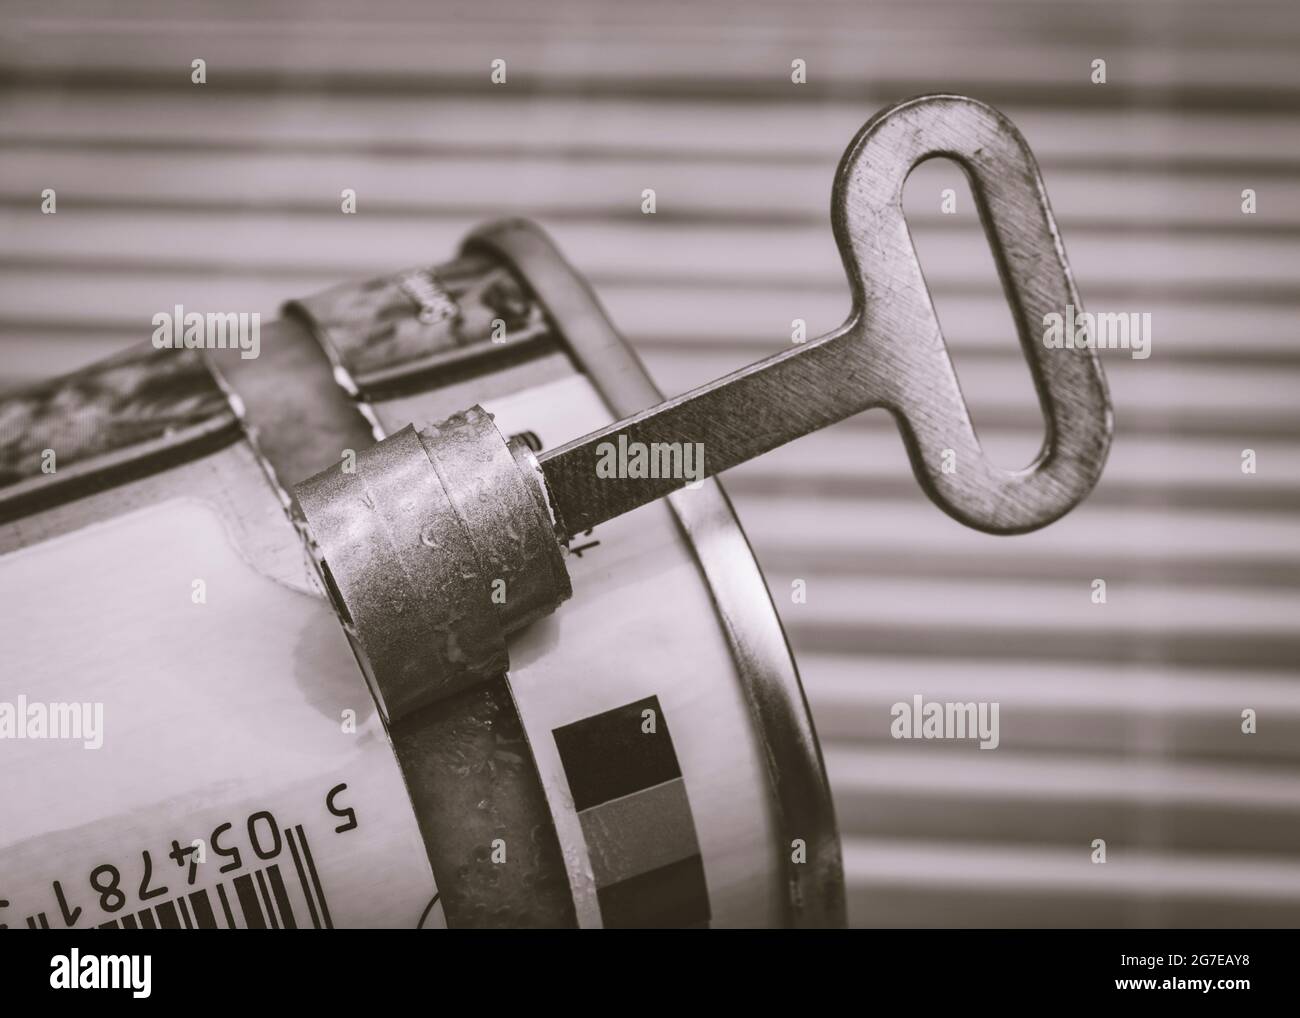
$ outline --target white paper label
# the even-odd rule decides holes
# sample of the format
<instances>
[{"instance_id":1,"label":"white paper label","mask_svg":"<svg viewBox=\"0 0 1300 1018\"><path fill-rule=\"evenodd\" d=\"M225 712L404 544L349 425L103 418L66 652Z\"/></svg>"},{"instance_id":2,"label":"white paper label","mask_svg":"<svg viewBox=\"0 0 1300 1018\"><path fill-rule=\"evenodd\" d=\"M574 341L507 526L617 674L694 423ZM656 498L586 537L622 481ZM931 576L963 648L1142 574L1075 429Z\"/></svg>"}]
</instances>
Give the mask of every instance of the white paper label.
<instances>
[{"instance_id":1,"label":"white paper label","mask_svg":"<svg viewBox=\"0 0 1300 1018\"><path fill-rule=\"evenodd\" d=\"M11 927L180 926L408 927L444 925L425 850L392 748L344 635L328 602L270 578L247 562L208 502L182 498L107 521L0 558L0 924Z\"/></svg>"}]
</instances>

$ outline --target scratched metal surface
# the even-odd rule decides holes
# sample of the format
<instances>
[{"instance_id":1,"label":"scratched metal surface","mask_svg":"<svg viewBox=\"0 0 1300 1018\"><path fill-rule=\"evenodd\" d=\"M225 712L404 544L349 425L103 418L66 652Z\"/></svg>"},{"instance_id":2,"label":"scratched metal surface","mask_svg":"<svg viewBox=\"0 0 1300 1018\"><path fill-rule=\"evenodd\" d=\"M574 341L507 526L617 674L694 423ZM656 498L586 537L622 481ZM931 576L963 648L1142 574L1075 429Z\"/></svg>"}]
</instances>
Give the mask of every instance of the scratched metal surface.
<instances>
[{"instance_id":1,"label":"scratched metal surface","mask_svg":"<svg viewBox=\"0 0 1300 1018\"><path fill-rule=\"evenodd\" d=\"M892 422L875 410L763 456L725 476L788 628L820 729L844 835L851 921L860 924L1294 924L1300 915L1300 451L1297 257L1300 253L1300 14L1291 3L958 2L661 4L367 3L364 21L346 4L214 5L124 0L107 21L99 5L12 3L0 41L5 99L0 106L0 388L64 372L148 337L151 314L174 305L264 312L345 278L444 259L477 221L516 213L538 218L594 286L666 392L677 393L788 347L795 317L815 336L844 322L850 297L831 232L828 194L839 153L876 109L920 91L964 92L999 106L1021 129L1039 161L1080 292L1088 309L1152 313L1152 356L1102 355L1116 411L1116 437L1102 481L1083 508L1039 533L1001 539L964 529L925 501ZM949 164L918 168L904 194L914 238L981 442L999 464L1024 466L1042 442L1041 414L965 183ZM889 706L913 697L1001 703L1000 748L890 739ZM56 187L59 213L41 217L34 196ZM343 187L356 188L360 215L338 213ZM209 85L188 83L193 58L208 60ZM507 59L507 85L488 84L489 61ZM1241 735L1238 715L1258 710L1259 734ZM1089 863L1092 839L1106 838L1110 862ZM808 60L808 84L789 83L793 58ZM1108 604L1089 603L1093 579L1108 580ZM1107 84L1088 81L1093 59L1107 59ZM642 189L656 189L657 214L641 215ZM1258 213L1241 214L1242 189L1257 191ZM791 603L792 580L807 581L807 604ZM1257 453L1258 473L1240 472L1245 448ZM940 212L943 188L955 189L956 212Z\"/></svg>"}]
</instances>

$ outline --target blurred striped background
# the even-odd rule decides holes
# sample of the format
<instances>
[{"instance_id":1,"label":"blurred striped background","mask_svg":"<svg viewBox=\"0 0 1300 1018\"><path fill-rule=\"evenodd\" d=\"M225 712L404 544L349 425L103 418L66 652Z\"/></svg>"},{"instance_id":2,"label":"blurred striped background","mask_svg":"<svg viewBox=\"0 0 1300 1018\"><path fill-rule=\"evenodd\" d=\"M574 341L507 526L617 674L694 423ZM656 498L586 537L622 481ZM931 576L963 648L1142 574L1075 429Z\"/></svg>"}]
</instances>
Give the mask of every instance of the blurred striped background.
<instances>
[{"instance_id":1,"label":"blurred striped background","mask_svg":"<svg viewBox=\"0 0 1300 1018\"><path fill-rule=\"evenodd\" d=\"M795 648L824 745L844 839L851 921L858 925L1300 925L1300 382L1300 7L1290 3L953 0L538 3L471 0L280 3L126 0L53 4L8 1L0 43L0 391L76 367L146 338L158 308L261 310L344 279L446 258L472 224L512 213L539 219L587 278L670 395L787 346L795 317L815 335L844 319L848 293L829 228L829 189L838 154L877 108L921 91L962 91L1002 107L1035 148L1086 306L1153 314L1152 357L1105 356L1119 427L1110 463L1093 498L1065 520L1037 534L1003 540L963 530L921 496L890 420L877 412L801 440L726 476ZM1041 416L967 189L952 164L928 163L912 175L906 198L918 249L983 441L1006 466L1028 463L1041 441ZM1001 703L1001 747L891 740L889 706L913 698ZM339 214L341 189L356 189L360 215ZM39 215L39 193L57 189L58 215ZM507 60L507 85L488 83L492 59ZM207 60L207 85L190 84L192 59ZM1258 711L1258 735L1240 733L1244 708ZM641 215L642 189L656 189L658 214ZM790 83L793 59L807 60L808 84ZM791 604L792 579L808 581L807 604ZM1242 189L1256 190L1258 214L1242 214ZM958 211L940 214L941 190L952 186ZM1258 473L1242 474L1242 450L1256 450ZM1091 83L1092 60L1107 61L1107 83ZM1090 862L1095 838L1107 841L1107 864ZM1107 604L1090 603L1096 578L1108 583Z\"/></svg>"}]
</instances>

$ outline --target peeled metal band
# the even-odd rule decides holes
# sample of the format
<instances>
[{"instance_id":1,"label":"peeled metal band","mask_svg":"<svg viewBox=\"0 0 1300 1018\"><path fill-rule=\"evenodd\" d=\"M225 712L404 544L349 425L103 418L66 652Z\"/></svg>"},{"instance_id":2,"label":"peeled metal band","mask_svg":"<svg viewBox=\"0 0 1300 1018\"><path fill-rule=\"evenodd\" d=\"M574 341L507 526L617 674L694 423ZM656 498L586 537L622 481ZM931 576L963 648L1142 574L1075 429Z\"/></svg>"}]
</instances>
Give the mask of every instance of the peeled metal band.
<instances>
[{"instance_id":1,"label":"peeled metal band","mask_svg":"<svg viewBox=\"0 0 1300 1018\"><path fill-rule=\"evenodd\" d=\"M417 383L420 378L474 361L506 359L552 336L540 304L501 262L478 255L466 255L435 267L415 268L360 283L348 282L286 305L284 312L308 324L354 393L372 399Z\"/></svg>"},{"instance_id":2,"label":"peeled metal band","mask_svg":"<svg viewBox=\"0 0 1300 1018\"><path fill-rule=\"evenodd\" d=\"M505 636L552 611L572 593L536 459L522 442L507 443L485 411L477 407L417 433L411 426L357 456L353 472L335 465L298 486L295 495L328 584L360 653L371 687L390 721L508 669ZM286 306L285 312L306 322L334 362L341 381L364 399L400 390L434 374L552 347L550 328L539 303L505 264L484 255L464 255L437 267L412 269L360 283L346 283Z\"/></svg>"},{"instance_id":3,"label":"peeled metal band","mask_svg":"<svg viewBox=\"0 0 1300 1018\"><path fill-rule=\"evenodd\" d=\"M168 351L162 356L148 345L131 349L71 375L52 379L5 397L0 407L0 523L158 472L239 440L240 432L237 413L199 355L189 350ZM57 453L57 469L45 457Z\"/></svg>"},{"instance_id":4,"label":"peeled metal band","mask_svg":"<svg viewBox=\"0 0 1300 1018\"><path fill-rule=\"evenodd\" d=\"M483 577L493 590L489 599L501 632L506 634L546 616L571 595L571 588L536 458L521 440L507 441L496 428L490 413L477 406L420 432L420 438L453 503L459 520L472 537Z\"/></svg>"},{"instance_id":5,"label":"peeled metal band","mask_svg":"<svg viewBox=\"0 0 1300 1018\"><path fill-rule=\"evenodd\" d=\"M355 469L334 466L296 487L296 496L328 584L356 644L368 681L390 722L445 696L504 673L508 667L506 635L551 612L573 593L530 452L520 443L507 444L487 412L477 407L418 433L412 425L356 456Z\"/></svg>"}]
</instances>

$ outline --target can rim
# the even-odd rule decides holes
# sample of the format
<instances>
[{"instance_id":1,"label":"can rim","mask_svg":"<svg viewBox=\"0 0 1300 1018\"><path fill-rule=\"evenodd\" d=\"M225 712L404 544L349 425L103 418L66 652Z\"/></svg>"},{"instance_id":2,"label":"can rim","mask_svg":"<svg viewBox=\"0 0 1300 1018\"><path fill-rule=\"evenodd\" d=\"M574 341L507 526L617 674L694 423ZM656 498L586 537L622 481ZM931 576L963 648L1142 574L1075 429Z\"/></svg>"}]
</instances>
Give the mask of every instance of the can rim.
<instances>
[{"instance_id":1,"label":"can rim","mask_svg":"<svg viewBox=\"0 0 1300 1018\"><path fill-rule=\"evenodd\" d=\"M777 851L784 865L787 925L800 928L839 927L846 925L842 857L832 798L813 721L786 636L760 568L728 497L716 479L709 479L687 499L679 491L667 500L693 551L728 642L762 743L782 844L802 839L807 847L807 862L795 862L791 851ZM587 282L570 266L548 235L530 220L514 219L484 225L473 231L462 244L461 254L487 253L509 265L530 288L586 376L614 413L623 418L664 399L630 346L618 332ZM718 527L719 517L730 525Z\"/></svg>"}]
</instances>

